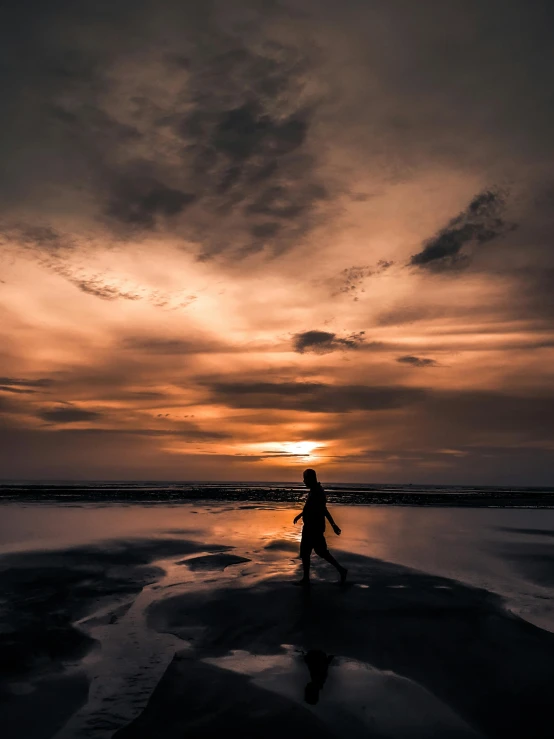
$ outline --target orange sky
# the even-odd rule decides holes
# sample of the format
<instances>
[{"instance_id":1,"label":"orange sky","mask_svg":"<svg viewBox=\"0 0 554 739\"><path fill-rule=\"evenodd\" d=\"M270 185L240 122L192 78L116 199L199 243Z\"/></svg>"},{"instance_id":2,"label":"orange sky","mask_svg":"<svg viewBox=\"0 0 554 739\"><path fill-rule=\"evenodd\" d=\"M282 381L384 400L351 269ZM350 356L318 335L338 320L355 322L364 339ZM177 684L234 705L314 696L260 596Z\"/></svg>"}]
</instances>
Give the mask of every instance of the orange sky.
<instances>
[{"instance_id":1,"label":"orange sky","mask_svg":"<svg viewBox=\"0 0 554 739\"><path fill-rule=\"evenodd\" d=\"M1 230L0 285L0 478L295 480L305 466L316 466L323 480L517 484L551 484L554 444L552 201L546 72L540 63L542 18L537 10L521 19L509 4L493 32L486 23L497 3L451 5L449 27L406 4L315 4L299 1L278 5L242 1L210 4L210 12L167 2L163 19L147 1L133 15L123 6L110 17L87 17L85 9L40 15L40 29L14 13L12 31L30 50L8 94ZM19 58L8 42L7 60Z\"/></svg>"}]
</instances>

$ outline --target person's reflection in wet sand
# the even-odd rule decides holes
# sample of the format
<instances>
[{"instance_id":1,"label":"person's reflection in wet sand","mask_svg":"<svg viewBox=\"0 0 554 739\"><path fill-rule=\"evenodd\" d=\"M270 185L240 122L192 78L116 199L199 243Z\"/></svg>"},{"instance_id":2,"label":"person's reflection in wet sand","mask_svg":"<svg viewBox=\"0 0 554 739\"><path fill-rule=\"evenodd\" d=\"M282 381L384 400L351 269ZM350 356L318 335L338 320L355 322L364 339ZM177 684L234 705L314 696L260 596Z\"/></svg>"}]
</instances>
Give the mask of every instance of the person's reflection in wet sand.
<instances>
[{"instance_id":1,"label":"person's reflection in wet sand","mask_svg":"<svg viewBox=\"0 0 554 739\"><path fill-rule=\"evenodd\" d=\"M318 649L313 649L304 654L304 659L308 667L310 674L310 681L306 684L304 696L307 703L314 705L318 703L319 698L319 694L323 687L328 675L328 668L334 657Z\"/></svg>"}]
</instances>

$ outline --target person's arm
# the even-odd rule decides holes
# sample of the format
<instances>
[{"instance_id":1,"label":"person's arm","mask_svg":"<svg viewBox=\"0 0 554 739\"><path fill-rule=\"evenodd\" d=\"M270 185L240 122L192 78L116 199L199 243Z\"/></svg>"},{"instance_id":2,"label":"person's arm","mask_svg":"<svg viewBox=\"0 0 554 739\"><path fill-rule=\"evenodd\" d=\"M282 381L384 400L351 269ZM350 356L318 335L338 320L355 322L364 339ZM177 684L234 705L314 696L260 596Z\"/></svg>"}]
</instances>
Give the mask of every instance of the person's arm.
<instances>
[{"instance_id":1,"label":"person's arm","mask_svg":"<svg viewBox=\"0 0 554 739\"><path fill-rule=\"evenodd\" d=\"M340 535L342 530L338 527L327 508L326 506L325 508L325 517L327 518L335 533L335 534Z\"/></svg>"},{"instance_id":2,"label":"person's arm","mask_svg":"<svg viewBox=\"0 0 554 739\"><path fill-rule=\"evenodd\" d=\"M303 516L304 511L302 511L295 517L293 523L296 524Z\"/></svg>"}]
</instances>

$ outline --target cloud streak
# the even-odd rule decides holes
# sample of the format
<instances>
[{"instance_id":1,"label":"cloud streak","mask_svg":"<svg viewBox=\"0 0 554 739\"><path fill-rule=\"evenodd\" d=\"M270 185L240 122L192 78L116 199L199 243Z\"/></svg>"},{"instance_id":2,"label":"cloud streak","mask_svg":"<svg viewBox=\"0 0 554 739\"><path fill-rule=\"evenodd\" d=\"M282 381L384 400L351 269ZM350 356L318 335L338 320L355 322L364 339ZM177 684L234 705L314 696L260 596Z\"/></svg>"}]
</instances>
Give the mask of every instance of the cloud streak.
<instances>
[{"instance_id":1,"label":"cloud streak","mask_svg":"<svg viewBox=\"0 0 554 739\"><path fill-rule=\"evenodd\" d=\"M422 401L427 394L424 389L401 386L386 386L378 387L359 385L333 385L322 383L297 383L285 382L281 383L259 382L212 382L207 385L212 394L214 402L220 402L235 408L280 408L303 411L311 413L347 413L353 411L376 411L403 407Z\"/></svg>"},{"instance_id":2,"label":"cloud streak","mask_svg":"<svg viewBox=\"0 0 554 739\"><path fill-rule=\"evenodd\" d=\"M94 421L100 418L102 414L97 412L91 411L81 408L73 407L69 405L52 408L41 411L37 416L43 420L52 423L59 423L63 424L87 421Z\"/></svg>"},{"instance_id":3,"label":"cloud streak","mask_svg":"<svg viewBox=\"0 0 554 739\"><path fill-rule=\"evenodd\" d=\"M438 366L438 362L430 358L426 358L409 355L405 355L397 358L396 361L399 363L414 367L433 367Z\"/></svg>"},{"instance_id":4,"label":"cloud streak","mask_svg":"<svg viewBox=\"0 0 554 739\"><path fill-rule=\"evenodd\" d=\"M0 378L0 385L6 387L17 389L20 388L37 389L41 389L49 387L55 382L52 379L46 378L31 379L27 378L17 378L4 376Z\"/></svg>"},{"instance_id":5,"label":"cloud streak","mask_svg":"<svg viewBox=\"0 0 554 739\"><path fill-rule=\"evenodd\" d=\"M342 350L356 350L363 346L365 340L363 331L350 334L344 337L339 337L334 333L317 330L311 330L296 334L293 338L293 345L294 351L301 354L310 352L317 354L325 354Z\"/></svg>"}]
</instances>

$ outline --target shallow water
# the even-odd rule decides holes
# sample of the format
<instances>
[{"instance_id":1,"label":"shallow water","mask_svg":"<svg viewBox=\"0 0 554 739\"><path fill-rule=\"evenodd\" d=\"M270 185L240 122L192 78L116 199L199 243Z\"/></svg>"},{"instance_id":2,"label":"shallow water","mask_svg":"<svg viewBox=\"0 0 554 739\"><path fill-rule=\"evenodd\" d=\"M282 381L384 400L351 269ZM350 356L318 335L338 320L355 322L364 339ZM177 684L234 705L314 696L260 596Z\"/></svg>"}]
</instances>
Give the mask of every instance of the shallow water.
<instances>
[{"instance_id":1,"label":"shallow water","mask_svg":"<svg viewBox=\"0 0 554 739\"><path fill-rule=\"evenodd\" d=\"M495 592L506 598L509 609L542 628L554 631L554 510L335 506L330 508L343 533L339 538L327 529L327 541L332 550L342 550L388 561L460 581ZM298 509L285 504L244 505L217 503L209 505L178 504L173 506L109 505L82 504L77 506L4 504L0 508L0 553L41 549L54 549L118 538L171 536L235 547L234 553L252 560L247 570L254 575L257 562L266 569L270 556L273 572L289 573L301 532L300 524L294 526L291 521ZM272 551L271 544L282 541L290 543L290 556L279 549Z\"/></svg>"}]
</instances>

